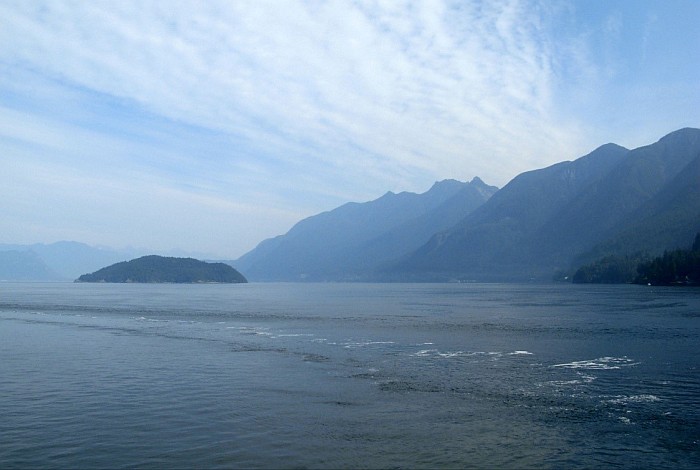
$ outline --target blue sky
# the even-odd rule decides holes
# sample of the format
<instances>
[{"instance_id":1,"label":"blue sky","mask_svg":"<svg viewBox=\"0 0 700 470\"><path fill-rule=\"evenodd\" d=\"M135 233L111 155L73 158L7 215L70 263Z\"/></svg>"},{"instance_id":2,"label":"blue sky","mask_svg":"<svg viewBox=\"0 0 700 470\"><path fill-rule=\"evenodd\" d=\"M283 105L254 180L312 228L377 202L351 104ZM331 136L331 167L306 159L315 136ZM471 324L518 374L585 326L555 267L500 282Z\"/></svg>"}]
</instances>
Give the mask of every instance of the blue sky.
<instances>
[{"instance_id":1,"label":"blue sky","mask_svg":"<svg viewBox=\"0 0 700 470\"><path fill-rule=\"evenodd\" d=\"M296 221L347 202L372 200L389 190L423 192L436 180L480 178L499 187L521 172L578 157L609 141L632 148L650 143L680 127L700 127L700 0L630 1L336 1L59 1L5 0L0 3L0 192L3 202L0 223L0 243L30 243L69 240L115 247L136 246L159 252L175 249L224 258L237 258L265 238L285 233Z\"/></svg>"}]
</instances>

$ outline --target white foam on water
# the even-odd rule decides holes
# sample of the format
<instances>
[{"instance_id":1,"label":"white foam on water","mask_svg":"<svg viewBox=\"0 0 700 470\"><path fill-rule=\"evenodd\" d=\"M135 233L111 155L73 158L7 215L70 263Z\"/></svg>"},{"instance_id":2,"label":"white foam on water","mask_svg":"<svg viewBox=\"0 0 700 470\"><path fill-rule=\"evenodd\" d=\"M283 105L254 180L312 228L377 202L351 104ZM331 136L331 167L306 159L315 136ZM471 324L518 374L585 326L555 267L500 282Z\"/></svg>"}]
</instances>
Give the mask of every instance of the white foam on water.
<instances>
[{"instance_id":1,"label":"white foam on water","mask_svg":"<svg viewBox=\"0 0 700 470\"><path fill-rule=\"evenodd\" d=\"M415 353L411 354L412 356L421 357L431 356L437 354L438 354L438 350L434 349L424 349L426 350L421 350Z\"/></svg>"},{"instance_id":2,"label":"white foam on water","mask_svg":"<svg viewBox=\"0 0 700 470\"><path fill-rule=\"evenodd\" d=\"M471 355L473 355L469 353L464 351L454 351L456 352L437 353L438 356L445 358L458 357Z\"/></svg>"},{"instance_id":3,"label":"white foam on water","mask_svg":"<svg viewBox=\"0 0 700 470\"><path fill-rule=\"evenodd\" d=\"M528 351L522 350L517 350L513 352L508 354L509 355L533 355L534 353Z\"/></svg>"},{"instance_id":4,"label":"white foam on water","mask_svg":"<svg viewBox=\"0 0 700 470\"><path fill-rule=\"evenodd\" d=\"M469 351L460 350L456 351L449 351L443 352L437 349L423 349L411 354L411 356L418 357L434 357L447 358L464 357L483 356L487 356L494 360L498 359L505 354L501 352Z\"/></svg>"},{"instance_id":5,"label":"white foam on water","mask_svg":"<svg viewBox=\"0 0 700 470\"><path fill-rule=\"evenodd\" d=\"M265 331L253 331L249 334L256 335L270 337L275 337L275 335L269 332Z\"/></svg>"},{"instance_id":6,"label":"white foam on water","mask_svg":"<svg viewBox=\"0 0 700 470\"><path fill-rule=\"evenodd\" d=\"M135 317L134 319L138 321L157 322L169 322L169 320L157 319L149 318L142 316L140 317ZM93 317L91 318L95 318L97 317Z\"/></svg>"},{"instance_id":7,"label":"white foam on water","mask_svg":"<svg viewBox=\"0 0 700 470\"><path fill-rule=\"evenodd\" d=\"M610 357L606 356L600 358L552 365L551 367L573 369L596 370L609 370L620 369L623 367L631 367L640 363L626 357Z\"/></svg>"},{"instance_id":8,"label":"white foam on water","mask_svg":"<svg viewBox=\"0 0 700 470\"><path fill-rule=\"evenodd\" d=\"M463 356L476 354L463 351L445 352L441 352L436 349L424 349L410 355L417 357L438 357L447 358Z\"/></svg>"},{"instance_id":9,"label":"white foam on water","mask_svg":"<svg viewBox=\"0 0 700 470\"><path fill-rule=\"evenodd\" d=\"M224 328L228 329L237 330L241 335L252 336L261 336L266 338L275 339L281 336L297 336L295 335L279 335L268 331L270 328L262 327L236 326L229 326Z\"/></svg>"},{"instance_id":10,"label":"white foam on water","mask_svg":"<svg viewBox=\"0 0 700 470\"><path fill-rule=\"evenodd\" d=\"M359 342L348 342L344 344L344 348L352 348L368 346L373 345L378 345L395 344L395 342L393 341L361 341Z\"/></svg>"},{"instance_id":11,"label":"white foam on water","mask_svg":"<svg viewBox=\"0 0 700 470\"><path fill-rule=\"evenodd\" d=\"M557 386L577 385L583 383L581 380L577 380L573 380L551 381L547 382L548 385Z\"/></svg>"},{"instance_id":12,"label":"white foam on water","mask_svg":"<svg viewBox=\"0 0 700 470\"><path fill-rule=\"evenodd\" d=\"M549 385L556 386L579 385L592 383L596 378L595 376L587 375L577 371L578 379L564 380L556 380L545 382Z\"/></svg>"},{"instance_id":13,"label":"white foam on water","mask_svg":"<svg viewBox=\"0 0 700 470\"><path fill-rule=\"evenodd\" d=\"M616 404L643 403L649 403L661 401L661 399L657 396L649 394L643 394L641 395L636 395L626 396L622 395L606 401L607 403Z\"/></svg>"}]
</instances>

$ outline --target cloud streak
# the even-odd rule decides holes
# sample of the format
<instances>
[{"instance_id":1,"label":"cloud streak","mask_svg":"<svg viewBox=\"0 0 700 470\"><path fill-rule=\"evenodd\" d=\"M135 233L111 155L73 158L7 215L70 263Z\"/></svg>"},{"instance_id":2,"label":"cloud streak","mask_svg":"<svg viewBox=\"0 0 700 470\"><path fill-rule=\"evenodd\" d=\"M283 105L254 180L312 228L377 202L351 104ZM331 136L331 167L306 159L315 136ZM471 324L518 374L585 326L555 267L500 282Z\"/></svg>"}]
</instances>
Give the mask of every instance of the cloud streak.
<instances>
[{"instance_id":1,"label":"cloud streak","mask_svg":"<svg viewBox=\"0 0 700 470\"><path fill-rule=\"evenodd\" d=\"M0 4L0 66L9 72L0 81L6 96L1 117L5 124L0 150L57 164L65 171L77 168L99 180L106 168L119 167L120 173L147 173L173 191L191 193L195 200L226 199L246 207L258 206L260 220L233 209L230 214L270 228L280 211L300 217L352 200L367 200L387 190L425 190L434 179L483 177L489 183L501 185L520 172L569 158L590 147L576 118L567 117L559 103L563 89L573 97L584 96L588 83L569 82L571 76L600 76L581 37L554 37L553 21L567 11L554 4L514 0L480 2L414 1L217 1L170 1L60 2L7 1ZM623 23L607 24L618 33ZM277 227L290 223L289 217L283 217Z\"/></svg>"},{"instance_id":2,"label":"cloud streak","mask_svg":"<svg viewBox=\"0 0 700 470\"><path fill-rule=\"evenodd\" d=\"M340 154L357 149L380 174L388 165L439 174L444 163L461 159L504 134L528 141L532 147L570 136L559 133L547 94L552 75L549 51L533 38L538 32L537 18L518 2L491 2L450 11L438 1L402 6L392 2L380 7L344 3L256 2L160 2L19 3L19 10L4 12L17 30L5 30L7 43L12 42L11 60L86 88L130 100L168 118L226 132L268 146L271 154L335 165ZM462 172L502 180L509 177L469 159L472 168L461 168ZM514 153L523 149L522 142L512 142L487 157L508 157L508 166Z\"/></svg>"}]
</instances>

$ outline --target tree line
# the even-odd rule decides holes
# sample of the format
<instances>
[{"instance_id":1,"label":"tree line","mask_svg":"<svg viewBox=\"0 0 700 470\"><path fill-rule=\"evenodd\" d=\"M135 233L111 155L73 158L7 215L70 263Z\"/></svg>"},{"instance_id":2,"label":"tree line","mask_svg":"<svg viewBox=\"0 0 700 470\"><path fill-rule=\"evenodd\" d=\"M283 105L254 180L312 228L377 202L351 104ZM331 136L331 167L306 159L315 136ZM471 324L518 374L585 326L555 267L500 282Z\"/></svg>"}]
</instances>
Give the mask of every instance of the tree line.
<instances>
[{"instance_id":1,"label":"tree line","mask_svg":"<svg viewBox=\"0 0 700 470\"><path fill-rule=\"evenodd\" d=\"M666 251L660 256L652 259L648 256L640 253L631 255L617 256L613 255L605 257L594 263L582 267L577 270L572 279L573 283L629 283L659 285L700 285L700 233L697 233L692 248Z\"/></svg>"}]
</instances>

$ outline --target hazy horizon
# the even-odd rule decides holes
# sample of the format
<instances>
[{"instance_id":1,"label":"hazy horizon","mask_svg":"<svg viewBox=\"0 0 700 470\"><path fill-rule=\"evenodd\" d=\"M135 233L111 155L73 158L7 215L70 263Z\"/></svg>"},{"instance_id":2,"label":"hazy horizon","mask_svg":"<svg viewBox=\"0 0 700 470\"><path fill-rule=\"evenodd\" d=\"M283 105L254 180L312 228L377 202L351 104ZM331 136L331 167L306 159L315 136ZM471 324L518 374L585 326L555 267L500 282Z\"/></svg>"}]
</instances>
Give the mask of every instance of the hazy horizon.
<instances>
[{"instance_id":1,"label":"hazy horizon","mask_svg":"<svg viewBox=\"0 0 700 470\"><path fill-rule=\"evenodd\" d=\"M681 127L699 127L700 32L696 26L700 3L692 1L543 2L506 0L498 2L216 2L67 2L11 1L0 3L0 150L5 162L0 180L4 201L0 244L52 243L63 239L120 249L130 245L161 253L197 253L222 259L236 259L264 239L285 233L297 221L350 201L370 201L389 191L426 192L435 181L451 178L469 182L474 176L500 188L517 174L581 156L610 141L629 148L644 146Z\"/></svg>"}]
</instances>

